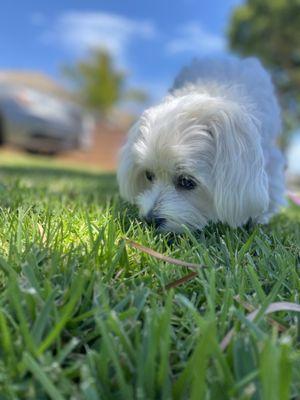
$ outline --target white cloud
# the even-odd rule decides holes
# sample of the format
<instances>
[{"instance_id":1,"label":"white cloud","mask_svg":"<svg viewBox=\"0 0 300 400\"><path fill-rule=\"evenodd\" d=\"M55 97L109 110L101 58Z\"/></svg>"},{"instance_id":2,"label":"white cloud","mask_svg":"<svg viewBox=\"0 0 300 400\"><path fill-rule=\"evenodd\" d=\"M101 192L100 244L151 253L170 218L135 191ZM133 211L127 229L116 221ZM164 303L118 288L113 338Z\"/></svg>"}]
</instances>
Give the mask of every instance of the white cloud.
<instances>
[{"instance_id":1,"label":"white cloud","mask_svg":"<svg viewBox=\"0 0 300 400\"><path fill-rule=\"evenodd\" d=\"M168 42L166 46L166 49L169 54L176 54L184 52L189 52L198 55L210 54L222 52L226 49L226 42L224 37L220 35L209 32L205 29L200 24L196 22L191 21L182 26L178 30L178 36Z\"/></svg>"},{"instance_id":2,"label":"white cloud","mask_svg":"<svg viewBox=\"0 0 300 400\"><path fill-rule=\"evenodd\" d=\"M73 11L62 14L54 23L52 31L45 33L43 37L44 42L59 44L75 55L79 56L92 48L103 48L108 50L114 57L119 65L127 66L127 52L131 41L137 38L148 39L154 38L156 34L156 30L153 24L148 20L139 21L115 14L99 12L81 12Z\"/></svg>"}]
</instances>

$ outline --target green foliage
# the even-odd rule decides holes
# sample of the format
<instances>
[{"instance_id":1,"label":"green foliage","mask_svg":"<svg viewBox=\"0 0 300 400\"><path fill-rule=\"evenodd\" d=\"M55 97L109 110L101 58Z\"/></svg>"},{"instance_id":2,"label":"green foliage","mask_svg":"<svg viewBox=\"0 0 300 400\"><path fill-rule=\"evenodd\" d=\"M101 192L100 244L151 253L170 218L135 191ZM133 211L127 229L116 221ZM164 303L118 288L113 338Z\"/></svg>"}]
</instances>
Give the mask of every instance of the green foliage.
<instances>
[{"instance_id":1,"label":"green foliage","mask_svg":"<svg viewBox=\"0 0 300 400\"><path fill-rule=\"evenodd\" d=\"M147 96L142 90L136 89L127 90L125 87L126 76L124 72L117 70L114 66L111 57L106 51L100 50L96 50L91 53L88 59L80 61L74 66L64 68L63 73L74 83L79 95L81 99L88 108L97 112L107 113L117 103L123 99L132 100L138 102L142 102L146 100Z\"/></svg>"},{"instance_id":2,"label":"green foliage","mask_svg":"<svg viewBox=\"0 0 300 400\"><path fill-rule=\"evenodd\" d=\"M50 166L45 161L13 163L2 159L0 197L0 399L74 399L85 400L108 399L259 399L286 400L300 397L300 368L299 335L296 313L282 312L270 316L284 327L284 332L279 332L261 312L252 323L245 318L247 312L240 301L264 309L273 301L299 302L300 209L294 206L274 219L269 226L255 228L251 233L241 229L236 230L220 224L210 226L197 235L188 233L178 236L157 234L137 220L135 210L127 208L116 195L115 176ZM207 265L193 280L170 291L165 290L166 284L188 273L182 268L162 262L127 246L124 236L175 258ZM235 333L227 349L222 351L219 343L233 326Z\"/></svg>"},{"instance_id":3,"label":"green foliage","mask_svg":"<svg viewBox=\"0 0 300 400\"><path fill-rule=\"evenodd\" d=\"M246 3L239 6L235 9L232 15L228 35L231 48L243 55L257 55L270 68L273 73L273 77L278 89L285 112L285 116L286 128L289 130L293 129L300 119L300 33L299 29L300 23L300 0L248 0Z\"/></svg>"}]
</instances>

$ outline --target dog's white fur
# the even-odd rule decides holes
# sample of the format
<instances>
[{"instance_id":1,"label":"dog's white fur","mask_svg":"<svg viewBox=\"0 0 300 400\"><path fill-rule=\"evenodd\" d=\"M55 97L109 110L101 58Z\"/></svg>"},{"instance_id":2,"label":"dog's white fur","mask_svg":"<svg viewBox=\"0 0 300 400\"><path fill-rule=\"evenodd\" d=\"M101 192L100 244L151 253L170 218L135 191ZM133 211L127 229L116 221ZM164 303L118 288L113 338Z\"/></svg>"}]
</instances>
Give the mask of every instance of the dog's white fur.
<instances>
[{"instance_id":1,"label":"dog's white fur","mask_svg":"<svg viewBox=\"0 0 300 400\"><path fill-rule=\"evenodd\" d=\"M259 223L267 223L272 215L284 204L284 157L276 145L276 140L281 130L281 122L280 111L269 75L255 58L241 59L229 56L219 59L196 60L179 73L168 96L160 104L145 111L129 132L128 139L121 152L117 177L121 195L130 202L138 205L142 216L150 215L164 219L159 230L181 232L185 226L193 230L202 228L210 221L222 221L233 227L241 226L250 219ZM198 185L192 190L180 189L174 185L177 175L191 176ZM156 176L151 183L147 179L144 171L150 171Z\"/></svg>"}]
</instances>

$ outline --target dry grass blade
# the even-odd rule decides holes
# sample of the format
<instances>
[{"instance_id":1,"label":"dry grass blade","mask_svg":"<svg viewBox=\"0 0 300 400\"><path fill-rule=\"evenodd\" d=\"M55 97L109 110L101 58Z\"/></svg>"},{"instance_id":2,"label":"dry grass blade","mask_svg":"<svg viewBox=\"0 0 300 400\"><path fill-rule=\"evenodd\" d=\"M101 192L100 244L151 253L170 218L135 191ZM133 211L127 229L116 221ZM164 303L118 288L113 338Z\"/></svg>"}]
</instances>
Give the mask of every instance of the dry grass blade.
<instances>
[{"instance_id":1,"label":"dry grass blade","mask_svg":"<svg viewBox=\"0 0 300 400\"><path fill-rule=\"evenodd\" d=\"M246 302L242 300L241 299L239 295L238 295L234 297L235 301L243 306L246 310L250 312L255 311L255 309L251 304ZM278 322L271 318L268 318L268 322L272 325L276 327L278 331L282 332L286 330L286 327Z\"/></svg>"},{"instance_id":2,"label":"dry grass blade","mask_svg":"<svg viewBox=\"0 0 300 400\"><path fill-rule=\"evenodd\" d=\"M183 261L173 258L164 255L152 249L135 242L128 239L125 239L126 243L132 247L155 258L165 262L168 263L184 267L191 269L197 270L201 268L205 268L205 266L203 265L191 263Z\"/></svg>"},{"instance_id":3,"label":"dry grass blade","mask_svg":"<svg viewBox=\"0 0 300 400\"><path fill-rule=\"evenodd\" d=\"M125 269L124 268L120 269L117 273L116 272L115 279L119 279L122 274L123 273Z\"/></svg>"},{"instance_id":4,"label":"dry grass blade","mask_svg":"<svg viewBox=\"0 0 300 400\"><path fill-rule=\"evenodd\" d=\"M165 287L166 290L177 287L182 284L187 282L195 278L199 274L196 272L191 272L190 274L186 275L183 277L177 280L171 282L167 285Z\"/></svg>"},{"instance_id":5,"label":"dry grass blade","mask_svg":"<svg viewBox=\"0 0 300 400\"><path fill-rule=\"evenodd\" d=\"M43 244L47 243L46 242L46 237L45 232L43 227L39 222L37 225L41 238Z\"/></svg>"},{"instance_id":6,"label":"dry grass blade","mask_svg":"<svg viewBox=\"0 0 300 400\"><path fill-rule=\"evenodd\" d=\"M270 304L265 311L264 314L265 315L280 311L289 311L300 312L300 305L295 303L285 302L276 302ZM234 334L234 329L231 329L225 336L221 342L220 345L221 349L224 351L229 344ZM253 321L256 316L260 310L261 309L257 309L249 313L246 318L250 321Z\"/></svg>"}]
</instances>

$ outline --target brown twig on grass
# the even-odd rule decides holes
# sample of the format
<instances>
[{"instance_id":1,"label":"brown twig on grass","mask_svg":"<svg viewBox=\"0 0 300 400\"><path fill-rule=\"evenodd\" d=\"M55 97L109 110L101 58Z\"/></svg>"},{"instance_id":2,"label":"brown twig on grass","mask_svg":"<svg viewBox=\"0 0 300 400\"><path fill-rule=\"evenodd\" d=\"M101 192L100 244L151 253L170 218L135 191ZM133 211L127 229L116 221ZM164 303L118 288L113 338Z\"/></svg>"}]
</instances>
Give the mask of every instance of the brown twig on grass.
<instances>
[{"instance_id":1,"label":"brown twig on grass","mask_svg":"<svg viewBox=\"0 0 300 400\"><path fill-rule=\"evenodd\" d=\"M171 282L165 286L165 289L168 290L172 288L178 287L178 286L191 280L195 278L199 274L196 272L191 272L190 274L186 275L183 277L177 280Z\"/></svg>"},{"instance_id":2,"label":"brown twig on grass","mask_svg":"<svg viewBox=\"0 0 300 400\"><path fill-rule=\"evenodd\" d=\"M166 256L150 248L144 246L129 239L125 238L126 243L130 246L138 250L164 262L188 268L189 269L198 270L202 268L205 268L206 266L198 264L190 263Z\"/></svg>"}]
</instances>

